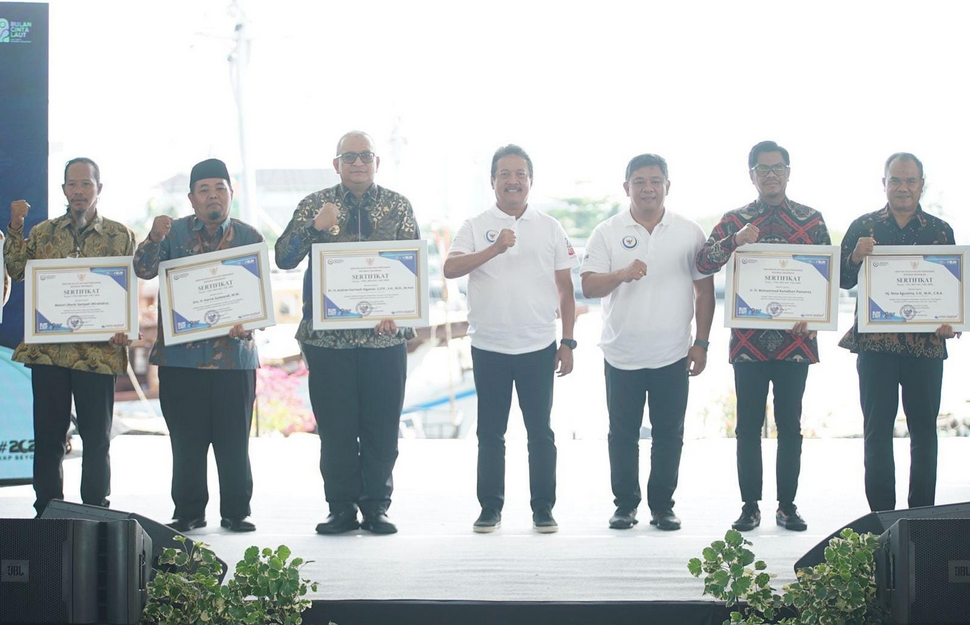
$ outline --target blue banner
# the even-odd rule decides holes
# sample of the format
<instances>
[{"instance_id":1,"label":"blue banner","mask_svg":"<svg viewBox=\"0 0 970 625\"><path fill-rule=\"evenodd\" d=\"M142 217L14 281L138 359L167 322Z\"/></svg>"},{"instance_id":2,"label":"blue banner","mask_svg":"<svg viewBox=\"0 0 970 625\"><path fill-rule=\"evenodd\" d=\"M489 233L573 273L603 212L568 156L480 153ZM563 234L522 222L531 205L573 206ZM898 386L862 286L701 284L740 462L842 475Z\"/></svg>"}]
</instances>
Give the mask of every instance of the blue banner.
<instances>
[{"instance_id":1,"label":"blue banner","mask_svg":"<svg viewBox=\"0 0 970 625\"><path fill-rule=\"evenodd\" d=\"M25 234L38 223L48 219L48 119L49 5L36 3L2 2L0 6L0 227L6 235L10 219L10 202L24 198L32 206L25 222ZM10 360L10 351L0 347L0 482L30 480L33 450L32 415L32 399L29 370ZM10 300L5 307L0 332L0 346L14 348L22 341L24 326L24 291L22 282L14 282Z\"/></svg>"}]
</instances>

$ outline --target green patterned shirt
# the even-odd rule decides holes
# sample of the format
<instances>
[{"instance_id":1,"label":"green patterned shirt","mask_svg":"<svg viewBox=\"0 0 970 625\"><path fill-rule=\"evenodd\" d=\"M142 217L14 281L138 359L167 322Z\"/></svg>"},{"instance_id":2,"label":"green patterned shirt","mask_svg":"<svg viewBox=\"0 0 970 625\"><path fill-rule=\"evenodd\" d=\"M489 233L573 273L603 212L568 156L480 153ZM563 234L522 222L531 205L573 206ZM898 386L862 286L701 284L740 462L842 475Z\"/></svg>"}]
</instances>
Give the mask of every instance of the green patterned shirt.
<instances>
[{"instance_id":1,"label":"green patterned shirt","mask_svg":"<svg viewBox=\"0 0 970 625\"><path fill-rule=\"evenodd\" d=\"M90 224L78 231L68 213L40 223L33 227L27 239L23 238L23 228L8 227L8 236L4 242L4 258L7 270L13 280L24 280L27 261L37 259L60 259L77 255L88 257L132 256L135 248L134 235L125 225L96 216ZM100 374L123 375L127 368L127 349L106 342L84 343L34 344L21 343L14 352L13 359L26 365L50 365Z\"/></svg>"},{"instance_id":2,"label":"green patterned shirt","mask_svg":"<svg viewBox=\"0 0 970 625\"><path fill-rule=\"evenodd\" d=\"M290 222L276 243L275 250L276 264L282 269L294 269L309 253L314 243L339 243L365 241L417 240L421 238L411 204L405 196L374 184L358 200L342 183L333 187L313 193L300 202ZM400 328L395 335L378 335L371 329L312 331L312 287L311 266L305 271L303 292L304 314L296 335L299 343L319 347L342 349L359 347L376 348L390 347L404 343L415 336L413 328ZM338 208L339 235L333 236L326 231L320 232L313 227L314 217L326 203L334 203ZM370 222L370 228L361 225L364 218Z\"/></svg>"}]
</instances>

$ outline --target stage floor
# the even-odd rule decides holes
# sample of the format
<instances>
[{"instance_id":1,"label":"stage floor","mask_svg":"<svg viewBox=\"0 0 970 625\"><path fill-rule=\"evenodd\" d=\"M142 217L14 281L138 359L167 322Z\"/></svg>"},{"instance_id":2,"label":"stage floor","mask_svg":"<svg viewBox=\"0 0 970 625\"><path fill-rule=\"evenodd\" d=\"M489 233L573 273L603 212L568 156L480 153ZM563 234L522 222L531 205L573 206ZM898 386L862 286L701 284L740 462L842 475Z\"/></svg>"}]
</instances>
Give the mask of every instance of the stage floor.
<instances>
[{"instance_id":1,"label":"stage floor","mask_svg":"<svg viewBox=\"0 0 970 625\"><path fill-rule=\"evenodd\" d=\"M259 528L254 534L234 535L218 528L218 488L214 462L210 455L208 527L190 535L209 544L232 567L248 546L289 546L294 554L312 561L303 574L321 584L313 599L335 600L640 601L701 600L702 582L689 576L685 563L727 530L740 511L733 439L692 440L685 443L676 508L684 529L668 533L651 528L644 503L641 523L628 531L609 530L607 522L613 511L606 441L560 441L556 515L561 532L539 536L531 527L525 441L509 440L507 456L507 501L501 530L489 535L474 534L470 528L479 511L475 495L476 444L474 440L401 440L391 517L401 531L393 536L376 536L360 531L333 537L316 536L313 526L327 516L321 479L317 468L319 444L315 436L305 435L282 439L252 439L251 452L255 483L252 519ZM758 558L766 561L777 588L794 580L793 563L819 541L848 522L869 512L863 492L862 439L805 440L798 505L810 527L805 533L792 533L773 524L775 441L765 441L765 517L763 526L747 534ZM112 507L167 522L173 509L169 497L171 456L168 437L127 435L114 439L112 447L113 484ZM937 498L939 504L970 500L970 438L941 438ZM30 486L0 487L0 517L32 517L33 492ZM908 439L897 439L896 448L899 501L904 502L908 476ZM77 502L81 462L71 459L65 463L65 495ZM649 440L641 445L644 488Z\"/></svg>"}]
</instances>

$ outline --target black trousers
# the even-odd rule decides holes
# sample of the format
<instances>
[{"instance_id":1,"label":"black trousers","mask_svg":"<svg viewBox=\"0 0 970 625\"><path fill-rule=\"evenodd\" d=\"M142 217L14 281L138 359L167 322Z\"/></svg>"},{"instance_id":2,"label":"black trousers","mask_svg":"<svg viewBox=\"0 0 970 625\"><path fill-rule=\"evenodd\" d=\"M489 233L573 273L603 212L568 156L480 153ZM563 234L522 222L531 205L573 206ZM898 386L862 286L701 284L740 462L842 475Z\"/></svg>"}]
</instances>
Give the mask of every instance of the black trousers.
<instances>
[{"instance_id":1,"label":"black trousers","mask_svg":"<svg viewBox=\"0 0 970 625\"><path fill-rule=\"evenodd\" d=\"M72 395L75 403L78 430L83 444L81 490L82 503L106 507L106 498L110 493L110 433L112 421L116 376L87 372L49 365L32 365L33 416L34 438L33 481L36 498L34 506L39 515L51 499L63 499L63 459L66 452L66 437L70 424Z\"/></svg>"},{"instance_id":2,"label":"black trousers","mask_svg":"<svg viewBox=\"0 0 970 625\"><path fill-rule=\"evenodd\" d=\"M400 417L403 406L407 369L407 353L405 344L384 348L363 348L333 349L316 347L304 344L302 348L309 371L309 393L321 443L320 471L323 478L326 499L332 512L360 509L365 515L386 512L391 503L393 484L392 472L397 458Z\"/></svg>"},{"instance_id":3,"label":"black trousers","mask_svg":"<svg viewBox=\"0 0 970 625\"><path fill-rule=\"evenodd\" d=\"M871 511L894 510L896 501L895 488L895 469L893 449L893 428L899 405L899 389L902 388L902 402L910 436L911 460L908 502L910 507L935 505L938 440L936 426L941 400L943 359L910 357L878 352L861 352L858 357L857 368L859 375L861 405L864 417L865 473L865 488Z\"/></svg>"},{"instance_id":4,"label":"black trousers","mask_svg":"<svg viewBox=\"0 0 970 625\"><path fill-rule=\"evenodd\" d=\"M637 508L641 500L639 477L639 443L645 403L648 407L652 433L650 462L651 466L647 489L648 504L651 511L671 510L674 505L673 495L678 481L689 385L685 358L670 365L654 369L624 370L616 368L605 361L606 394L609 417L608 443L611 471L611 481L615 504L618 508L631 509Z\"/></svg>"},{"instance_id":5,"label":"black trousers","mask_svg":"<svg viewBox=\"0 0 970 625\"><path fill-rule=\"evenodd\" d=\"M173 454L172 498L175 505L174 518L191 519L204 516L209 497L207 482L207 462L209 446L213 449L218 471L220 491L220 513L223 518L236 519L249 516L253 483L248 447L255 398L256 370L216 370L161 366L158 370L159 380L159 397L164 418L169 429Z\"/></svg>"},{"instance_id":6,"label":"black trousers","mask_svg":"<svg viewBox=\"0 0 970 625\"><path fill-rule=\"evenodd\" d=\"M551 510L555 503L557 453L554 434L551 428L551 415L556 344L552 343L547 348L534 352L511 355L472 348L473 370L478 400L477 435L479 443L477 474L477 496L482 507L501 511L504 504L505 482L505 440L514 384L527 433L530 480L531 506L533 510Z\"/></svg>"},{"instance_id":7,"label":"black trousers","mask_svg":"<svg viewBox=\"0 0 970 625\"><path fill-rule=\"evenodd\" d=\"M737 467L742 500L747 503L762 500L763 474L761 440L766 414L766 406L769 383L772 387L774 403L774 415L778 439L776 462L777 497L780 504L793 504L797 492L802 444L800 417L809 364L783 361L734 363L737 404Z\"/></svg>"}]
</instances>

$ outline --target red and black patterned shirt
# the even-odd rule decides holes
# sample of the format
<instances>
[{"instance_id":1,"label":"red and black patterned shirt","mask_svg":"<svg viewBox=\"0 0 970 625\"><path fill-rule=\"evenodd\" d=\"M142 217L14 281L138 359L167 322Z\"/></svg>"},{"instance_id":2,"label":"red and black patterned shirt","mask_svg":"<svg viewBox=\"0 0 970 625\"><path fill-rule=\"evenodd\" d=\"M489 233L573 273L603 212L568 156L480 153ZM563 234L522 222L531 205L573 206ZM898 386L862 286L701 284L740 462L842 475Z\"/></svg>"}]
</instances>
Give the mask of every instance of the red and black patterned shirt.
<instances>
[{"instance_id":1,"label":"red and black patterned shirt","mask_svg":"<svg viewBox=\"0 0 970 625\"><path fill-rule=\"evenodd\" d=\"M785 244L830 245L831 240L821 212L787 199L777 206L768 205L760 199L744 207L726 213L714 228L707 242L697 255L696 264L699 271L708 275L716 273L729 259L736 247L733 235L750 223L759 229L758 243ZM817 341L813 338L795 336L790 331L776 330L732 329L729 356L730 363L779 360L784 361L815 363L819 361Z\"/></svg>"},{"instance_id":2,"label":"red and black patterned shirt","mask_svg":"<svg viewBox=\"0 0 970 625\"><path fill-rule=\"evenodd\" d=\"M955 241L953 230L946 221L924 212L919 204L913 218L903 227L899 226L887 205L880 210L863 215L852 222L843 239L841 249L842 264L840 275L840 287L847 290L857 285L860 265L853 263L851 257L858 240L863 237L873 237L877 245L953 245ZM892 353L904 356L946 359L947 355L945 340L932 333L859 333L857 317L856 321L840 342L840 346L856 353L863 351Z\"/></svg>"}]
</instances>

